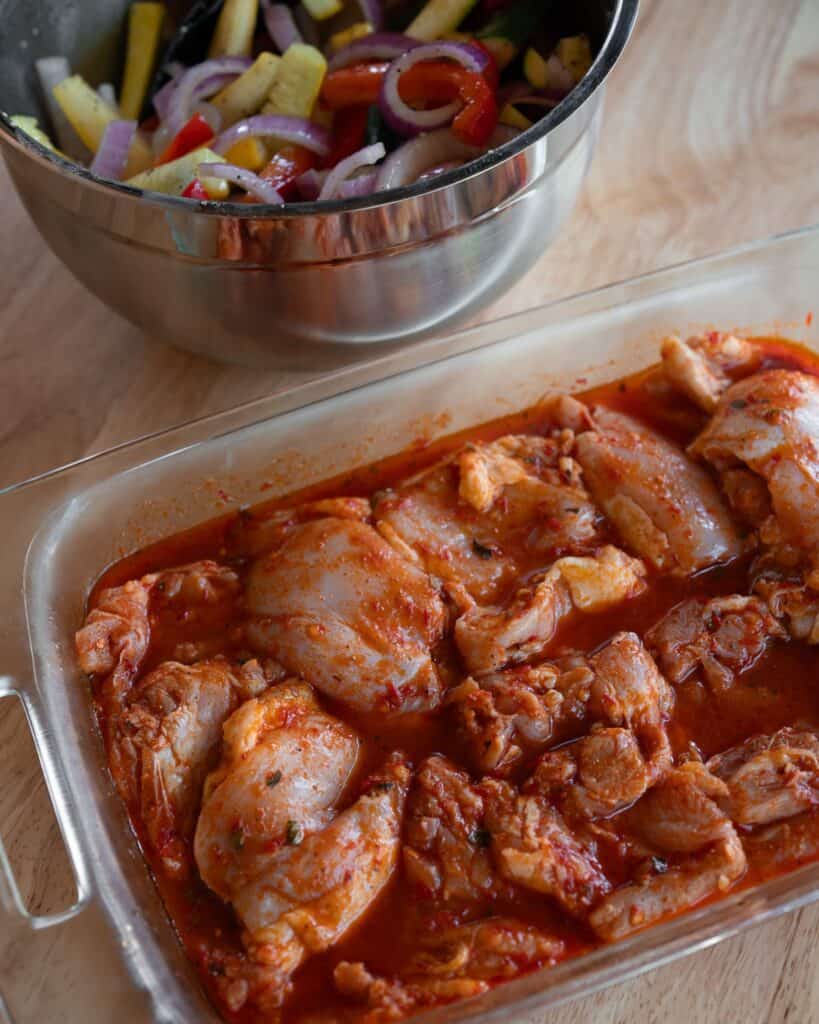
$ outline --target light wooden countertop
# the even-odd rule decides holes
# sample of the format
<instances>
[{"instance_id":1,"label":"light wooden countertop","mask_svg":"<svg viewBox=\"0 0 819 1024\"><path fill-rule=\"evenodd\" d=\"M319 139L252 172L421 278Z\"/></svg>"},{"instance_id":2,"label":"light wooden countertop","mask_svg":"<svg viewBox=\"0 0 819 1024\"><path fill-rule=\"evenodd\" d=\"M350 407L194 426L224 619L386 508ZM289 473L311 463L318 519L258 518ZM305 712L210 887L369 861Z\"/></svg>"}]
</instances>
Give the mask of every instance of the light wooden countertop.
<instances>
[{"instance_id":1,"label":"light wooden countertop","mask_svg":"<svg viewBox=\"0 0 819 1024\"><path fill-rule=\"evenodd\" d=\"M633 42L612 78L599 151L579 205L560 238L529 275L485 315L491 317L819 220L819 4L814 0L645 0ZM86 293L47 250L0 169L0 487L117 443L266 393L297 376L218 366L146 338ZM819 1020L819 908L813 906L617 988L528 1019L545 1024L622 1024L691 1024L806 1024ZM98 923L81 918L64 929L32 937L0 916L0 984L20 1023L118 1020L119 1024L146 1019L143 1006L128 990L112 954L91 953L91 932ZM70 891L60 842L20 712L5 705L0 710L0 826L30 905L40 910L64 906Z\"/></svg>"}]
</instances>

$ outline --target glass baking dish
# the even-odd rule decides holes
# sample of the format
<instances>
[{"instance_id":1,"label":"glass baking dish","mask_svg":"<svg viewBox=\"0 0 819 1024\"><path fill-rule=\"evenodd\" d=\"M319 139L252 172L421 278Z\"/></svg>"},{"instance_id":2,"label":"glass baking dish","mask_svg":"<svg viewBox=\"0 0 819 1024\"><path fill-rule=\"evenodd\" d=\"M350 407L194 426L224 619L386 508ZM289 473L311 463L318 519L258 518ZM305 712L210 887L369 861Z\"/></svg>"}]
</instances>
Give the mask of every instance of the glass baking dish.
<instances>
[{"instance_id":1,"label":"glass baking dish","mask_svg":"<svg viewBox=\"0 0 819 1024\"><path fill-rule=\"evenodd\" d=\"M404 448L532 404L549 389L592 386L654 362L662 334L713 328L789 336L819 350L819 333L811 315L819 283L819 227L814 227L720 255L662 270L391 355L75 463L0 493L0 528L5 539L5 569L0 600L0 694L16 694L23 703L76 878L77 902L57 914L36 917L26 912L0 844L0 914L0 978L9 1020L89 1020L89 1006L105 1021L127 1004L128 1020L217 1022L173 932L110 781L90 708L87 684L74 664L72 639L89 587L107 564L131 550L232 508L295 489ZM677 918L623 942L509 983L475 1000L427 1012L417 1022L492 1020L563 1002L673 960L819 897L819 863ZM39 985L37 1001L8 965L31 962L42 957L42 975L59 979ZM65 929L64 940L37 943L45 928Z\"/></svg>"}]
</instances>

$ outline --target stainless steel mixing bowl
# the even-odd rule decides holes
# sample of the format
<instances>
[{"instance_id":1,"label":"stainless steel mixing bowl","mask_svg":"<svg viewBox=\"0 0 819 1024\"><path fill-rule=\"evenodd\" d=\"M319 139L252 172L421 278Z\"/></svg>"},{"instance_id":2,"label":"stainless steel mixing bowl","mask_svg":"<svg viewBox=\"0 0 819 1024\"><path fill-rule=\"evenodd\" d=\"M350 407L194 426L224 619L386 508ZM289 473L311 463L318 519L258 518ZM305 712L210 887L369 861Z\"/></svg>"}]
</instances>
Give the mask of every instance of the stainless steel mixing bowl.
<instances>
[{"instance_id":1,"label":"stainless steel mixing bowl","mask_svg":"<svg viewBox=\"0 0 819 1024\"><path fill-rule=\"evenodd\" d=\"M600 123L605 80L626 44L636 17L638 0L578 0L568 5L573 21L589 33L598 51L592 69L569 97L530 129L476 162L427 183L357 200L275 207L229 203L202 205L97 181L85 171L47 154L16 133L5 114L0 115L0 144L14 184L35 224L60 259L95 295L144 330L189 350L222 360L261 365L323 367L364 355L363 348L415 339L478 311L522 276L552 240L575 201L592 156ZM123 24L130 0L30 0L5 6L0 27L0 108L8 114L43 114L32 64L37 57L60 54L94 83L118 79Z\"/></svg>"}]
</instances>

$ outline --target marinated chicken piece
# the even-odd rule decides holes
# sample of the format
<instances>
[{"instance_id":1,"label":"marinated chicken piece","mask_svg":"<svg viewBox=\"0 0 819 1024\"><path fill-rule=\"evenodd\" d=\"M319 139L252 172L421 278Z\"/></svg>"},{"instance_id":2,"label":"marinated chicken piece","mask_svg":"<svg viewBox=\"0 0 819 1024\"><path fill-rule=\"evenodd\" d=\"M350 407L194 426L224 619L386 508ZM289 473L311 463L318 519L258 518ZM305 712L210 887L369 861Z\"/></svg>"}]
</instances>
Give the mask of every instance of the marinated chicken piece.
<instances>
[{"instance_id":1,"label":"marinated chicken piece","mask_svg":"<svg viewBox=\"0 0 819 1024\"><path fill-rule=\"evenodd\" d=\"M710 759L707 768L727 786L729 796L720 803L735 823L747 826L763 825L810 810L819 804L819 737L815 732L786 727L770 735L758 735Z\"/></svg>"},{"instance_id":2,"label":"marinated chicken piece","mask_svg":"<svg viewBox=\"0 0 819 1024\"><path fill-rule=\"evenodd\" d=\"M480 682L470 677L447 694L447 703L452 709L458 731L467 743L475 767L483 773L503 774L515 765L527 750L541 750L564 725L579 722L585 716L593 673L583 657L574 657L535 666L522 666L481 677Z\"/></svg>"},{"instance_id":3,"label":"marinated chicken piece","mask_svg":"<svg viewBox=\"0 0 819 1024\"><path fill-rule=\"evenodd\" d=\"M238 893L267 866L271 854L286 844L293 824L305 835L326 826L357 762L360 742L351 728L322 710L310 685L291 679L244 703L224 724L221 763L206 779L202 808L196 831L195 854L201 876L207 885L223 899L233 901Z\"/></svg>"},{"instance_id":4,"label":"marinated chicken piece","mask_svg":"<svg viewBox=\"0 0 819 1024\"><path fill-rule=\"evenodd\" d=\"M268 654L330 696L360 711L400 712L424 710L437 706L442 686L429 649L444 633L447 611L424 571L398 555L370 526L356 521L327 518L295 527L277 551L255 562L250 572L245 596L250 616L246 632L253 649Z\"/></svg>"},{"instance_id":5,"label":"marinated chicken piece","mask_svg":"<svg viewBox=\"0 0 819 1024\"><path fill-rule=\"evenodd\" d=\"M681 450L643 425L623 414L596 407L593 411L595 428L577 436L574 453L583 470L585 482L597 504L616 527L628 548L659 570L683 576L736 557L743 548L735 525L717 489L706 472L687 458Z\"/></svg>"},{"instance_id":6,"label":"marinated chicken piece","mask_svg":"<svg viewBox=\"0 0 819 1024\"><path fill-rule=\"evenodd\" d=\"M637 596L645 589L645 568L642 562L627 555L616 547L606 545L594 557L567 557L559 559L543 576L519 590L508 606L473 607L460 616L455 625L455 642L470 672L476 674L495 672L507 665L521 662L545 653L561 622L572 612L595 613Z\"/></svg>"},{"instance_id":7,"label":"marinated chicken piece","mask_svg":"<svg viewBox=\"0 0 819 1024\"><path fill-rule=\"evenodd\" d=\"M170 876L184 876L189 868L187 849L194 830L204 779L218 753L224 722L243 700L262 692L268 684L260 667L255 661L236 668L223 658L216 658L191 666L166 661L145 677L133 690L126 709L116 722L110 756L112 774L123 799L138 815L145 827L147 838Z\"/></svg>"},{"instance_id":8,"label":"marinated chicken piece","mask_svg":"<svg viewBox=\"0 0 819 1024\"><path fill-rule=\"evenodd\" d=\"M347 519L368 522L372 512L370 501L366 498L352 497L339 497L319 500L285 508L265 509L251 509L241 512L229 535L231 549L244 556L256 557L279 546L294 527L309 521L325 518Z\"/></svg>"},{"instance_id":9,"label":"marinated chicken piece","mask_svg":"<svg viewBox=\"0 0 819 1024\"><path fill-rule=\"evenodd\" d=\"M663 729L656 732L664 741L648 754L644 753L634 733L628 729L613 727L594 727L589 734L557 750L543 755L526 787L527 792L539 792L557 804L568 819L606 817L630 805L640 798L671 764L671 752Z\"/></svg>"},{"instance_id":10,"label":"marinated chicken piece","mask_svg":"<svg viewBox=\"0 0 819 1024\"><path fill-rule=\"evenodd\" d=\"M709 599L692 599L682 602L670 610L645 636L646 643L655 655L664 673L672 683L680 683L700 667L712 690L719 691L732 687L739 675L754 665L765 652L771 640L785 637L785 631L760 598L736 595Z\"/></svg>"},{"instance_id":11,"label":"marinated chicken piece","mask_svg":"<svg viewBox=\"0 0 819 1024\"><path fill-rule=\"evenodd\" d=\"M819 815L814 811L787 818L768 826L759 828L744 839L744 844L749 861L757 870L766 874L798 866L819 856Z\"/></svg>"},{"instance_id":12,"label":"marinated chicken piece","mask_svg":"<svg viewBox=\"0 0 819 1024\"><path fill-rule=\"evenodd\" d=\"M722 396L710 422L690 447L691 452L704 458L720 472L742 468L752 471L767 484L773 515L760 525L760 538L764 546L775 551L785 564L793 564L806 557L815 578L807 577L806 584L819 583L819 436L819 380L811 375L789 370L771 370L756 374L730 387Z\"/></svg>"},{"instance_id":13,"label":"marinated chicken piece","mask_svg":"<svg viewBox=\"0 0 819 1024\"><path fill-rule=\"evenodd\" d=\"M408 802L403 853L405 870L410 881L426 895L447 901L467 901L488 895L493 885L494 876L487 847L489 840L484 824L484 801L479 791L471 783L468 776L442 756L431 756L424 761L417 771Z\"/></svg>"},{"instance_id":14,"label":"marinated chicken piece","mask_svg":"<svg viewBox=\"0 0 819 1024\"><path fill-rule=\"evenodd\" d=\"M640 880L626 883L607 895L592 911L588 920L596 933L607 942L621 939L666 917L693 906L715 892L725 892L745 871L746 859L742 844L731 822L716 801L725 797L728 788L698 763L692 762L670 772L628 812L630 823L644 842L655 851L648 870Z\"/></svg>"},{"instance_id":15,"label":"marinated chicken piece","mask_svg":"<svg viewBox=\"0 0 819 1024\"><path fill-rule=\"evenodd\" d=\"M209 888L231 903L244 927L243 940L253 963L264 968L265 984L253 996L262 1010L279 1005L286 994L291 974L307 956L330 948L377 899L397 865L403 809L410 773L402 755L393 754L379 774L369 777L358 800L339 814L335 808L357 759L358 740L349 728L320 709L310 688L302 682L284 683L242 706L225 724L221 765L207 778L194 847L200 874Z\"/></svg>"},{"instance_id":16,"label":"marinated chicken piece","mask_svg":"<svg viewBox=\"0 0 819 1024\"><path fill-rule=\"evenodd\" d=\"M759 365L761 354L759 349L751 343L730 334L711 332L704 335L693 337L684 342L677 337L671 336L664 339L661 348L662 366L665 377L675 388L708 413L712 413L716 407L720 396L731 384L730 374L739 371L750 372Z\"/></svg>"},{"instance_id":17,"label":"marinated chicken piece","mask_svg":"<svg viewBox=\"0 0 819 1024\"><path fill-rule=\"evenodd\" d=\"M124 698L138 674L148 649L151 635L151 605L157 594L165 604L184 606L189 618L197 608L217 606L224 601L233 602L239 594L239 580L234 571L213 561L206 560L148 575L102 591L95 605L88 614L84 625L75 635L75 645L79 663L83 671L98 678L107 677L101 688L101 698L104 704L115 704Z\"/></svg>"},{"instance_id":18,"label":"marinated chicken piece","mask_svg":"<svg viewBox=\"0 0 819 1024\"><path fill-rule=\"evenodd\" d=\"M545 567L562 553L583 553L599 543L601 519L582 483L578 465L566 453L566 446L560 439L531 436L507 436L488 444L471 444L455 455L393 491L383 492L376 501L374 513L378 529L402 554L418 561L431 575L441 580L459 607L498 600L511 583L529 566Z\"/></svg>"},{"instance_id":19,"label":"marinated chicken piece","mask_svg":"<svg viewBox=\"0 0 819 1024\"><path fill-rule=\"evenodd\" d=\"M527 752L535 753L561 738L561 731L587 719L638 731L652 763L664 764L668 745L663 724L673 706L673 694L637 636L631 633L616 634L595 656L571 655L555 662L517 668L466 681L448 693L447 702L452 708L458 728L467 743L476 768L485 773L504 774Z\"/></svg>"},{"instance_id":20,"label":"marinated chicken piece","mask_svg":"<svg viewBox=\"0 0 819 1024\"><path fill-rule=\"evenodd\" d=\"M502 877L508 881L552 897L572 914L584 916L611 887L591 846L582 843L569 829L558 811L546 800L535 794L520 794L507 782L484 780L481 787L486 800L486 825L491 837L491 849L494 862Z\"/></svg>"},{"instance_id":21,"label":"marinated chicken piece","mask_svg":"<svg viewBox=\"0 0 819 1024\"><path fill-rule=\"evenodd\" d=\"M368 1021L395 1020L426 1007L476 995L488 989L491 982L520 975L536 968L556 963L565 954L565 944L559 939L541 932L532 926L509 918L491 917L481 921L426 934L420 940L420 947L399 978L384 978L373 975L363 963L340 962L333 976L337 987L342 994L365 1004L371 1013L362 1019Z\"/></svg>"},{"instance_id":22,"label":"marinated chicken piece","mask_svg":"<svg viewBox=\"0 0 819 1024\"><path fill-rule=\"evenodd\" d=\"M819 643L819 592L798 582L783 578L778 575L763 574L754 582L754 589L767 603L773 615L784 624L790 636L794 639L807 642L812 645Z\"/></svg>"},{"instance_id":23,"label":"marinated chicken piece","mask_svg":"<svg viewBox=\"0 0 819 1024\"><path fill-rule=\"evenodd\" d=\"M619 633L588 661L594 677L589 687L588 712L597 722L588 735L542 756L531 779L526 784L525 791L538 793L553 801L570 817L593 818L611 815L636 801L671 768L672 754L666 731L666 723L673 705L673 693L636 635L632 633Z\"/></svg>"}]
</instances>

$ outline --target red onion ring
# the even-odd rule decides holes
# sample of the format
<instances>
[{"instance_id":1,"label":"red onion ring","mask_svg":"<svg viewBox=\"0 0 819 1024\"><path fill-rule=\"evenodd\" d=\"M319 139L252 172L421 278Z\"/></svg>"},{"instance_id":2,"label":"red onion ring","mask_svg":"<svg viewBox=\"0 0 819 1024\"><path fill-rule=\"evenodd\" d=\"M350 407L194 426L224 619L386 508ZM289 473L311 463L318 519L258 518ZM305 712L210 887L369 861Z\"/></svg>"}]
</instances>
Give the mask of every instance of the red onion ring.
<instances>
[{"instance_id":1,"label":"red onion ring","mask_svg":"<svg viewBox=\"0 0 819 1024\"><path fill-rule=\"evenodd\" d=\"M295 183L302 200L310 202L317 200L322 187L330 171L321 171L314 169L308 169L296 179Z\"/></svg>"},{"instance_id":2,"label":"red onion ring","mask_svg":"<svg viewBox=\"0 0 819 1024\"><path fill-rule=\"evenodd\" d=\"M240 121L223 132L212 144L211 148L221 155L225 154L234 143L244 138L254 136L274 136L299 145L321 156L325 156L331 149L331 137L327 130L303 118L280 115L267 115L261 114Z\"/></svg>"},{"instance_id":3,"label":"red onion ring","mask_svg":"<svg viewBox=\"0 0 819 1024\"><path fill-rule=\"evenodd\" d=\"M225 83L225 76L235 77L243 73L252 63L249 57L222 57L203 62L188 69L180 78L168 104L167 114L163 126L170 137L174 137L189 119L196 103L217 91Z\"/></svg>"},{"instance_id":4,"label":"red onion ring","mask_svg":"<svg viewBox=\"0 0 819 1024\"><path fill-rule=\"evenodd\" d=\"M199 164L197 171L198 178L216 177L225 180L243 189L263 202L272 205L278 205L283 204L284 200L276 188L269 182L255 174L245 169L232 164L211 162Z\"/></svg>"},{"instance_id":5,"label":"red onion ring","mask_svg":"<svg viewBox=\"0 0 819 1024\"><path fill-rule=\"evenodd\" d=\"M427 171L439 165L453 161L466 162L474 159L491 149L496 148L518 135L517 130L504 126L498 126L484 149L470 146L460 141L446 128L418 136L408 141L390 154L379 169L377 191L397 188L414 183Z\"/></svg>"},{"instance_id":6,"label":"red onion ring","mask_svg":"<svg viewBox=\"0 0 819 1024\"><path fill-rule=\"evenodd\" d=\"M115 181L121 180L127 163L129 152L137 131L137 122L129 120L113 120L106 126L98 149L89 169L91 173L99 177Z\"/></svg>"},{"instance_id":7,"label":"red onion ring","mask_svg":"<svg viewBox=\"0 0 819 1024\"><path fill-rule=\"evenodd\" d=\"M273 3L269 0L261 0L262 9L265 25L270 36L276 46L282 54L294 43L301 43L303 38L296 24L290 7L283 3Z\"/></svg>"},{"instance_id":8,"label":"red onion ring","mask_svg":"<svg viewBox=\"0 0 819 1024\"><path fill-rule=\"evenodd\" d=\"M425 61L446 59L454 61L469 71L481 74L487 67L491 58L485 51L469 44L453 42L437 42L416 47L403 54L391 63L384 77L379 98L379 106L386 121L394 131L405 136L413 136L420 132L442 127L450 122L464 105L458 100L441 107L429 110L415 110L403 101L399 92L399 81L404 72L415 65Z\"/></svg>"},{"instance_id":9,"label":"red onion ring","mask_svg":"<svg viewBox=\"0 0 819 1024\"><path fill-rule=\"evenodd\" d=\"M358 39L344 47L329 60L328 69L334 71L364 61L392 60L411 50L424 45L420 41L400 33L382 32L376 32Z\"/></svg>"},{"instance_id":10,"label":"red onion ring","mask_svg":"<svg viewBox=\"0 0 819 1024\"><path fill-rule=\"evenodd\" d=\"M341 195L341 187L354 171L362 167L371 166L386 155L384 144L379 142L361 149L342 160L330 171L319 195L319 200L325 200L337 198Z\"/></svg>"},{"instance_id":11,"label":"red onion ring","mask_svg":"<svg viewBox=\"0 0 819 1024\"><path fill-rule=\"evenodd\" d=\"M377 180L377 171L361 174L342 182L339 188L339 196L344 199L353 198L358 198L364 196L369 195L374 191Z\"/></svg>"}]
</instances>

